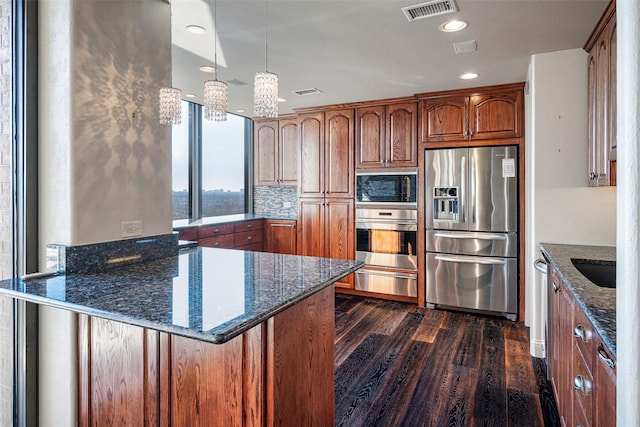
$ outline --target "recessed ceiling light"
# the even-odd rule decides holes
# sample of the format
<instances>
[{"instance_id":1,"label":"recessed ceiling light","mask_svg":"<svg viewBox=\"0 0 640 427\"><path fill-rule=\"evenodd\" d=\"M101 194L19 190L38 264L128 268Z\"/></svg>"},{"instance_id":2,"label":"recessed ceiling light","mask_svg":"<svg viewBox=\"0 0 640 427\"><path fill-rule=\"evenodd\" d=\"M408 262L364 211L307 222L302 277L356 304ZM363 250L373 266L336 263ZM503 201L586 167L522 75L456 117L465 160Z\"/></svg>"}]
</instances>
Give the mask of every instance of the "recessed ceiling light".
<instances>
[{"instance_id":1,"label":"recessed ceiling light","mask_svg":"<svg viewBox=\"0 0 640 427\"><path fill-rule=\"evenodd\" d=\"M470 72L468 73L466 73L459 76L460 79L467 80L474 79L478 77L478 74Z\"/></svg>"},{"instance_id":2,"label":"recessed ceiling light","mask_svg":"<svg viewBox=\"0 0 640 427\"><path fill-rule=\"evenodd\" d=\"M194 34L202 34L206 32L206 30L204 27L197 25L188 25L186 28L188 31Z\"/></svg>"},{"instance_id":3,"label":"recessed ceiling light","mask_svg":"<svg viewBox=\"0 0 640 427\"><path fill-rule=\"evenodd\" d=\"M288 101L284 98L279 97L277 100L280 104L281 103Z\"/></svg>"},{"instance_id":4,"label":"recessed ceiling light","mask_svg":"<svg viewBox=\"0 0 640 427\"><path fill-rule=\"evenodd\" d=\"M206 65L208 66L203 66L199 67L200 71L206 72L209 73L213 73L217 70L216 69L214 66Z\"/></svg>"},{"instance_id":5,"label":"recessed ceiling light","mask_svg":"<svg viewBox=\"0 0 640 427\"><path fill-rule=\"evenodd\" d=\"M240 113L244 113L245 111L245 109L237 109L236 112Z\"/></svg>"},{"instance_id":6,"label":"recessed ceiling light","mask_svg":"<svg viewBox=\"0 0 640 427\"><path fill-rule=\"evenodd\" d=\"M460 31L464 29L468 26L468 22L460 20L457 20L453 19L455 20L448 21L444 23L440 26L440 30L444 32L455 32Z\"/></svg>"},{"instance_id":7,"label":"recessed ceiling light","mask_svg":"<svg viewBox=\"0 0 640 427\"><path fill-rule=\"evenodd\" d=\"M193 94L185 94L184 96L187 98L194 98L197 96Z\"/></svg>"}]
</instances>

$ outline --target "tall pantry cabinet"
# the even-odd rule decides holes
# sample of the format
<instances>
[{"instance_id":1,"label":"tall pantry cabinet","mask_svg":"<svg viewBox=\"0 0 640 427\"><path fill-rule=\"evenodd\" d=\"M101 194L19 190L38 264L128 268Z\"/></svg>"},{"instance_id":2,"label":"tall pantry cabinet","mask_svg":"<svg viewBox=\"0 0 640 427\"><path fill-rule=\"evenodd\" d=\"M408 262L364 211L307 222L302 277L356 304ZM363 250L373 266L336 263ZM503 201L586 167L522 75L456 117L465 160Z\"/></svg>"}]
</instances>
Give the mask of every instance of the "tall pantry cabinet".
<instances>
[{"instance_id":1,"label":"tall pantry cabinet","mask_svg":"<svg viewBox=\"0 0 640 427\"><path fill-rule=\"evenodd\" d=\"M355 259L354 200L355 171L354 140L354 109L345 109L299 114L298 119L300 166L300 177L298 231L298 254L302 255L349 259ZM352 275L335 284L340 287L353 288L354 280Z\"/></svg>"}]
</instances>

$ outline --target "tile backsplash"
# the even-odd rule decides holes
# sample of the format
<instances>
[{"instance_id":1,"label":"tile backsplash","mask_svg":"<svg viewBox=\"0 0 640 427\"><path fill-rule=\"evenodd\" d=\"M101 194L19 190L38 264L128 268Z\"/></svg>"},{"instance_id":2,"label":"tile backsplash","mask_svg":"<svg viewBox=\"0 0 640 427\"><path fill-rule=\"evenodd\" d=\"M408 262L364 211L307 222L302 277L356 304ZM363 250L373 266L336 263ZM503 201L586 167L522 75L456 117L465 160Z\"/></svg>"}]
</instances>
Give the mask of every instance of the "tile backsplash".
<instances>
[{"instance_id":1,"label":"tile backsplash","mask_svg":"<svg viewBox=\"0 0 640 427\"><path fill-rule=\"evenodd\" d=\"M258 215L271 216L286 218L297 218L298 214L298 190L296 186L256 186L254 189L254 213Z\"/></svg>"}]
</instances>

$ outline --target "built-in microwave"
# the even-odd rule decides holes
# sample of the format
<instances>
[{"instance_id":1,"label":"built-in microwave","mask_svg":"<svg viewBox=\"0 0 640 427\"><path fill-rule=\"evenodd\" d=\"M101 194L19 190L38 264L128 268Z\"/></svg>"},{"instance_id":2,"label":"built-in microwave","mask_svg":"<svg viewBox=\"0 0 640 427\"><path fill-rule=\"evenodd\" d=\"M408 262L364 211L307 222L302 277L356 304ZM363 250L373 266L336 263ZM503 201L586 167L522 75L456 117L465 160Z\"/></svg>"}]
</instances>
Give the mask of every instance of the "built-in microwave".
<instances>
[{"instance_id":1,"label":"built-in microwave","mask_svg":"<svg viewBox=\"0 0 640 427\"><path fill-rule=\"evenodd\" d=\"M417 175L415 171L395 171L372 172L366 171L356 174L356 204L399 204L416 205L416 179Z\"/></svg>"}]
</instances>

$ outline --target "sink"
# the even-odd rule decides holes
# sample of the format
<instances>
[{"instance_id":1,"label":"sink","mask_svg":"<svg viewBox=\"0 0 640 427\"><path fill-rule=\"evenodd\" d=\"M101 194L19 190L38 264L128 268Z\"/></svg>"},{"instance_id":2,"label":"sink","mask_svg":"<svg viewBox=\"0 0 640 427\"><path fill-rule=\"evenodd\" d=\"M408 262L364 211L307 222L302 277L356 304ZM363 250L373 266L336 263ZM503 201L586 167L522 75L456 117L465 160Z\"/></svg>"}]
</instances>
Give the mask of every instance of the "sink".
<instances>
[{"instance_id":1,"label":"sink","mask_svg":"<svg viewBox=\"0 0 640 427\"><path fill-rule=\"evenodd\" d=\"M616 288L616 261L606 261L582 259L576 259L572 258L571 261L578 271L594 284L600 287L611 288Z\"/></svg>"}]
</instances>

